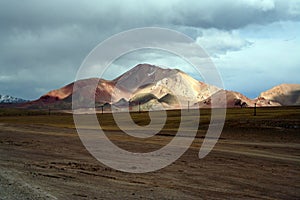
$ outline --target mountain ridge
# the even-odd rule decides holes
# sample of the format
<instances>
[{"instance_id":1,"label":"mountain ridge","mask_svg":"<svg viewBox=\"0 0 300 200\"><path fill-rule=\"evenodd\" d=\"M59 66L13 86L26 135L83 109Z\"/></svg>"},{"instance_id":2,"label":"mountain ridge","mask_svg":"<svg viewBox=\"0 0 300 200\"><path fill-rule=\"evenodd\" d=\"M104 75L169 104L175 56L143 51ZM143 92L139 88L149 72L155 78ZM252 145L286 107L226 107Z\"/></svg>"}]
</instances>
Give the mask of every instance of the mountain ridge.
<instances>
[{"instance_id":1,"label":"mountain ridge","mask_svg":"<svg viewBox=\"0 0 300 200\"><path fill-rule=\"evenodd\" d=\"M259 97L267 99L278 102L279 103L282 105L300 105L300 84L290 84L285 83L275 86L268 90L263 92L259 95Z\"/></svg>"},{"instance_id":2,"label":"mountain ridge","mask_svg":"<svg viewBox=\"0 0 300 200\"><path fill-rule=\"evenodd\" d=\"M0 104L17 104L26 102L29 101L21 98L15 97L8 95L1 95L0 93Z\"/></svg>"},{"instance_id":3,"label":"mountain ridge","mask_svg":"<svg viewBox=\"0 0 300 200\"><path fill-rule=\"evenodd\" d=\"M226 104L227 107L252 107L256 103L257 106L278 106L290 104L293 105L300 105L300 100L298 92L284 104L282 99L279 101L274 92L262 92L257 99L251 99L238 92L228 90L224 90L197 80L180 70L176 69L165 69L154 65L146 64L139 64L121 75L112 80L108 80L96 78L82 79L62 87L62 88L50 91L36 100L25 104L24 107L44 107L46 106L67 107L71 108L72 97L77 97L86 102L87 108L91 101L95 99L96 107L108 103L119 108L126 105L136 105L136 100L143 104L147 104L147 108L161 103L168 108L179 108L178 102L183 102L192 106L198 105L201 107L212 107L211 98L218 99L216 103L214 103L215 107L224 106L218 103L221 102L222 91L224 91L227 99ZM300 84L296 84L288 90L293 92L293 87L297 88ZM272 99L268 94L273 93ZM288 83L285 87L290 88ZM76 88L73 87L76 82ZM284 100L284 95L281 96Z\"/></svg>"}]
</instances>

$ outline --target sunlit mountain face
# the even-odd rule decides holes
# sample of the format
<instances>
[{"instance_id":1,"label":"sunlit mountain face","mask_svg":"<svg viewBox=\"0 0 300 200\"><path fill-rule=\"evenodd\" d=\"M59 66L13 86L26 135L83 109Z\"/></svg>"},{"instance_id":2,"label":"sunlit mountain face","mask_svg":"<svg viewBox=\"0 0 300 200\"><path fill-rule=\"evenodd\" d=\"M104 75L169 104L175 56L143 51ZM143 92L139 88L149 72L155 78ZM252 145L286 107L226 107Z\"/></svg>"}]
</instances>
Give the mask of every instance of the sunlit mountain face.
<instances>
[{"instance_id":1,"label":"sunlit mountain face","mask_svg":"<svg viewBox=\"0 0 300 200\"><path fill-rule=\"evenodd\" d=\"M77 98L85 102L87 107L89 107L89 102L95 100L96 106L105 104L109 110L111 105L121 109L127 106L135 106L138 104L146 110L157 109L162 109L159 105L163 105L166 109L177 109L188 106L193 107L202 107L206 108L213 107L253 107L256 103L256 106L264 106L300 105L299 98L300 84L284 84L262 93L255 99L251 99L240 93L235 91L224 90L197 80L193 78L181 70L175 69L162 68L154 65L146 64L140 64L112 80L107 80L96 78L85 79L76 81L77 88L73 89L75 82L69 84L59 89L53 90L40 97L39 99L24 104L25 107L33 108L48 107L52 107L70 109L72 102L72 97ZM225 105L221 103L226 96L226 101ZM214 104L210 101L214 98Z\"/></svg>"}]
</instances>

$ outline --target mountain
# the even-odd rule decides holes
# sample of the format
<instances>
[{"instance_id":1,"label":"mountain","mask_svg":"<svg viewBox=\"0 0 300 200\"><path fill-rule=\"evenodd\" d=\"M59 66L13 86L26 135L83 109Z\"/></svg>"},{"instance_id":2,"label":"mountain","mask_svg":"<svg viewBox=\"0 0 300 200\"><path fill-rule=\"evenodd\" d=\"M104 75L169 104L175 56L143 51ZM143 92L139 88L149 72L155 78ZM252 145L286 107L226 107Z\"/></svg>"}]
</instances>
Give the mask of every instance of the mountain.
<instances>
[{"instance_id":1,"label":"mountain","mask_svg":"<svg viewBox=\"0 0 300 200\"><path fill-rule=\"evenodd\" d=\"M256 102L256 106L260 107L277 106L281 106L281 104L263 98L251 99L238 92L226 90L220 90L212 95L212 96L201 102L199 102L199 106L202 107L211 107L211 105L212 97L215 101L215 107L223 107L225 106L221 104L222 100L221 100L225 93L226 99L226 106L229 107L253 107Z\"/></svg>"},{"instance_id":2,"label":"mountain","mask_svg":"<svg viewBox=\"0 0 300 200\"><path fill-rule=\"evenodd\" d=\"M88 105L93 98L95 94L96 103L103 104L109 102L111 98L114 93L114 86L113 82L102 79L94 78L89 79L79 80L76 83L77 87L75 89L74 86L75 82L69 84L59 89L53 90L40 97L40 98L34 101L27 103L26 107L35 108L53 107L54 108L71 109L72 95L77 96L83 100ZM96 89L92 86L97 85Z\"/></svg>"},{"instance_id":3,"label":"mountain","mask_svg":"<svg viewBox=\"0 0 300 200\"><path fill-rule=\"evenodd\" d=\"M7 95L0 95L0 104L14 104L27 102L28 101L20 98L14 97Z\"/></svg>"},{"instance_id":4,"label":"mountain","mask_svg":"<svg viewBox=\"0 0 300 200\"><path fill-rule=\"evenodd\" d=\"M76 81L76 87L74 87L75 82L69 84L59 89L53 90L42 96L38 99L24 104L25 107L34 108L41 108L50 107L62 109L71 109L72 105L72 97L76 97L77 101L82 105L89 108L94 100L97 107L105 104L104 109L114 109L121 110L129 105L132 109L137 110L137 107L148 110L154 109L159 109L163 106L168 109L175 109L188 106L193 107L198 106L203 107L212 107L212 97L215 101L213 105L216 107L221 107L226 106L221 104L223 98L225 93L227 107L252 107L256 103L257 106L270 106L295 105L299 105L299 85L295 84L286 84L275 87L269 91L263 92L257 99L251 99L240 93L234 91L222 90L214 86L198 81L182 71L177 69L165 69L149 64L139 64L127 72L112 80L107 80L96 78L85 79Z\"/></svg>"},{"instance_id":5,"label":"mountain","mask_svg":"<svg viewBox=\"0 0 300 200\"><path fill-rule=\"evenodd\" d=\"M121 85L124 85L129 88L133 88L132 93L133 97L142 93L147 94L152 94L159 99L163 97L168 94L176 94L179 101L183 102L185 101L198 102L207 98L220 89L216 88L218 87L211 86L195 79L183 72L179 70L175 69L164 69L154 66L149 66L145 64L139 67L139 64L133 71L139 70L136 73L132 74L135 79L133 83L130 82L133 78L121 77L126 80L120 82ZM139 82L140 87L134 87L136 84L137 86ZM142 68L142 73L140 73L140 67ZM142 78L135 78L140 77Z\"/></svg>"},{"instance_id":6,"label":"mountain","mask_svg":"<svg viewBox=\"0 0 300 200\"><path fill-rule=\"evenodd\" d=\"M293 105L300 105L300 84L283 84L276 86L266 91L261 93L259 97L262 98L270 100L278 103L284 106Z\"/></svg>"},{"instance_id":7,"label":"mountain","mask_svg":"<svg viewBox=\"0 0 300 200\"><path fill-rule=\"evenodd\" d=\"M188 101L195 103L205 99L212 95L219 88L205 84L194 79L182 71L175 69L164 69L153 65L145 64L140 64L120 76L110 81L102 79L95 78L80 80L76 82L76 88L74 88L74 82L67 85L59 89L53 90L42 96L38 99L27 104L27 106L33 108L52 107L71 108L72 95L81 99L87 102L83 103L88 106L90 101L93 100L94 94L97 106L104 103L116 104L116 106L127 105L126 101L131 105L138 101L142 104L149 104L147 107L160 103L165 101L164 96L169 95L176 94L176 97L183 102ZM97 85L96 91L93 85ZM166 106L170 104L164 102Z\"/></svg>"}]
</instances>

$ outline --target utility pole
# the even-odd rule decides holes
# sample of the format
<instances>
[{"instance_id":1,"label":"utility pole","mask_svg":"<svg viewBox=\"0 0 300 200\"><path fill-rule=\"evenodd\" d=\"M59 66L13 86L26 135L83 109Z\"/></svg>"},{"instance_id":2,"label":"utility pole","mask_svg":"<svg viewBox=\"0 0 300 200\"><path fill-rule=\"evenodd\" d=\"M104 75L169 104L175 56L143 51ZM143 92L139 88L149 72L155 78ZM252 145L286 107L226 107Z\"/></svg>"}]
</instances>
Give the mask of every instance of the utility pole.
<instances>
[{"instance_id":1,"label":"utility pole","mask_svg":"<svg viewBox=\"0 0 300 200\"><path fill-rule=\"evenodd\" d=\"M138 102L138 110L139 114L141 111L140 106L140 102Z\"/></svg>"},{"instance_id":2,"label":"utility pole","mask_svg":"<svg viewBox=\"0 0 300 200\"><path fill-rule=\"evenodd\" d=\"M256 116L256 103L254 103L254 116Z\"/></svg>"},{"instance_id":3,"label":"utility pole","mask_svg":"<svg viewBox=\"0 0 300 200\"><path fill-rule=\"evenodd\" d=\"M102 110L101 114L103 114L103 109L104 105L101 106L101 112Z\"/></svg>"},{"instance_id":4,"label":"utility pole","mask_svg":"<svg viewBox=\"0 0 300 200\"><path fill-rule=\"evenodd\" d=\"M188 101L188 113L189 111L189 107L190 101Z\"/></svg>"}]
</instances>

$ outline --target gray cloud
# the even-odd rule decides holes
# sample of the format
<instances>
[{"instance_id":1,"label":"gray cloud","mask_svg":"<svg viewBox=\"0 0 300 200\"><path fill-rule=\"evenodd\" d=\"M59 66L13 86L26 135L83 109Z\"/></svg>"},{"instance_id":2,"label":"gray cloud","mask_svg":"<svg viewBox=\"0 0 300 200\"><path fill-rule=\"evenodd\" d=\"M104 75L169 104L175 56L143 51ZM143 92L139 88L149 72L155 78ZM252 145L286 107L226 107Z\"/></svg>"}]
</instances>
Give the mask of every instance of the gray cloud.
<instances>
[{"instance_id":1,"label":"gray cloud","mask_svg":"<svg viewBox=\"0 0 300 200\"><path fill-rule=\"evenodd\" d=\"M199 1L191 0L155 1L102 1L75 2L68 0L60 1L56 0L47 2L35 0L23 1L12 0L8 1L1 1L0 6L0 11L1 26L7 28L17 28L33 30L37 29L62 27L77 24L84 24L85 27L95 26L103 30L109 28L111 33L115 27L128 28L146 25L177 25L207 28L234 29L242 27L251 24L262 24L269 23L280 20L299 20L300 16L298 9L300 5L299 1L293 0L289 1L279 0L247 0L243 1L227 0L222 0L217 3L206 0Z\"/></svg>"},{"instance_id":2,"label":"gray cloud","mask_svg":"<svg viewBox=\"0 0 300 200\"><path fill-rule=\"evenodd\" d=\"M233 51L238 51L251 45L251 42L247 41L247 40L242 38L239 34L238 31L233 31L229 32L221 31L217 29L207 29L202 31L202 35L198 37L197 36L196 42L205 49L206 49L211 56L218 57L218 55L225 54L228 52Z\"/></svg>"}]
</instances>

